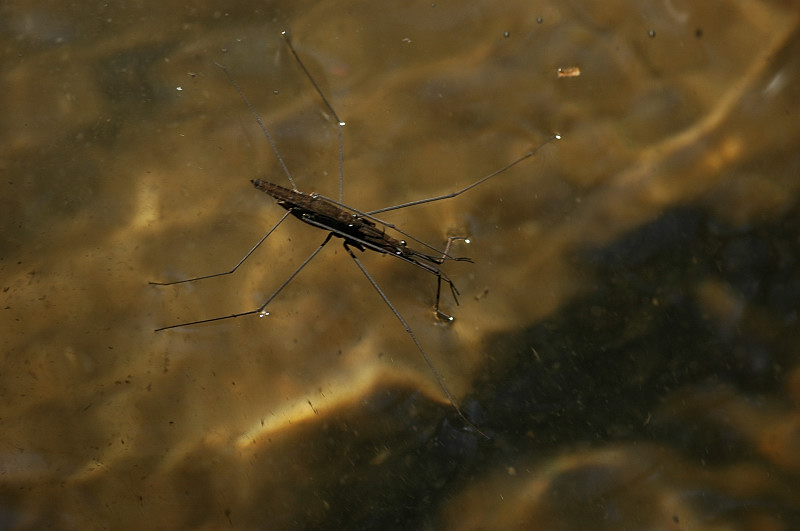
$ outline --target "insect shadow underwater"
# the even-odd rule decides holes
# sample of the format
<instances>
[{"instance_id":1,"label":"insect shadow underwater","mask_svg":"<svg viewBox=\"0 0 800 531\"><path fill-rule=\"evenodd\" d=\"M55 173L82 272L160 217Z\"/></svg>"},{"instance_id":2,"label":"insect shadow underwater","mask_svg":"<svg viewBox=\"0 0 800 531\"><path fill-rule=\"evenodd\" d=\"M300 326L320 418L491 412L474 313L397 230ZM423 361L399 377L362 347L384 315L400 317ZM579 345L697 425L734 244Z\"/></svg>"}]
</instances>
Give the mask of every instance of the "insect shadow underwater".
<instances>
[{"instance_id":1,"label":"insect shadow underwater","mask_svg":"<svg viewBox=\"0 0 800 531\"><path fill-rule=\"evenodd\" d=\"M341 120L293 46L288 32L284 31L281 35L297 63L336 122L338 129L339 151L339 200L316 194L306 194L298 190L294 179L264 122L225 66L215 63L224 73L258 124L276 156L291 187L289 188L260 179L250 180L254 187L273 197L286 212L248 252L228 271L168 282L149 282L153 285L168 286L233 274L290 215L305 223L328 232L321 244L296 268L258 308L243 312L165 326L154 330L159 331L257 314L263 316L268 315L266 308L317 255L335 237L342 239L344 248L386 305L403 327L434 376L444 395L467 427L485 436L462 412L438 371L410 326L355 254L354 249L363 252L368 250L394 257L421 269L437 278L434 312L437 318L446 322L452 322L454 318L440 310L442 283L447 285L457 305L459 293L455 285L440 266L449 261L473 262L470 258L451 256L450 251L452 242L468 239L464 237L449 237L443 250L423 242L394 225L381 220L375 215L428 203L454 198L476 187L535 155L544 146L562 137L556 133L515 160L455 192L408 202L370 211L362 211L343 203L343 128L346 123ZM424 250L413 249L409 244L409 240Z\"/></svg>"}]
</instances>

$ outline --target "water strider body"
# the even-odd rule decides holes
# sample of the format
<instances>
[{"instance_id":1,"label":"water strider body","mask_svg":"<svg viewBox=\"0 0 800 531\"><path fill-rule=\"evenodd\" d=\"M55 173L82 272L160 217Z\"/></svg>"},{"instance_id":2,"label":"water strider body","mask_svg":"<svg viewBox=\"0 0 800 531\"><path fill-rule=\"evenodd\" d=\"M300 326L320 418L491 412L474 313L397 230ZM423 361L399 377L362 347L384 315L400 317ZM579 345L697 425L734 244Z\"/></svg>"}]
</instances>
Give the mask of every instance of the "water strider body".
<instances>
[{"instance_id":1,"label":"water strider body","mask_svg":"<svg viewBox=\"0 0 800 531\"><path fill-rule=\"evenodd\" d=\"M389 236L383 228L379 228L375 222L355 212L350 211L316 194L310 195L259 179L250 181L254 186L277 200L277 204L287 210L294 216L304 222L319 227L321 226L343 238L350 244L362 251L368 248L383 253L393 254L408 260L423 259L433 263L441 263L441 259L416 251L408 247L406 242Z\"/></svg>"},{"instance_id":2,"label":"water strider body","mask_svg":"<svg viewBox=\"0 0 800 531\"><path fill-rule=\"evenodd\" d=\"M439 257L418 251L409 247L406 241L394 238L385 231L387 227L368 214L349 210L345 206L316 194L310 195L259 179L250 181L255 187L276 199L278 205L284 208L292 215L304 222L325 230L343 239L346 247L352 246L360 251L370 250L394 256L437 276L437 290L434 310L438 318L452 322L452 317L440 311L439 304L442 280L448 284L456 304L458 304L458 292L452 281L439 267L445 260L464 261L472 262L469 258L448 256L448 251L452 241L465 238L455 237L449 238L446 247Z\"/></svg>"},{"instance_id":3,"label":"water strider body","mask_svg":"<svg viewBox=\"0 0 800 531\"><path fill-rule=\"evenodd\" d=\"M259 179L250 181L256 188L275 198L278 204L287 211L231 270L172 282L150 282L156 285L171 285L231 274L266 240L289 215L328 232L324 240L258 308L249 311L160 327L157 331L229 319L253 314L266 315L265 309L271 302L335 236L342 239L345 250L404 328L437 381L444 395L467 426L485 436L463 413L411 328L352 250L365 251L369 250L398 258L436 276L437 284L434 312L441 319L452 322L452 317L440 311L439 306L442 281L447 283L457 304L458 291L452 281L439 267L446 261L472 261L468 258L454 257L448 255L451 243L464 237L450 237L442 251L375 217L379 213L401 209L456 197L500 174L536 154L541 147L561 137L557 133L512 162L457 191L447 194L422 199L367 212L360 211L343 203L343 123L296 52L288 36L284 31L284 40L297 62L336 121L339 129L339 202L316 194L304 194L297 189L295 182L267 128L238 85L224 66L217 64L223 71L259 125L270 144L292 189ZM387 233L388 228L436 254L411 249L406 240L396 238Z\"/></svg>"}]
</instances>

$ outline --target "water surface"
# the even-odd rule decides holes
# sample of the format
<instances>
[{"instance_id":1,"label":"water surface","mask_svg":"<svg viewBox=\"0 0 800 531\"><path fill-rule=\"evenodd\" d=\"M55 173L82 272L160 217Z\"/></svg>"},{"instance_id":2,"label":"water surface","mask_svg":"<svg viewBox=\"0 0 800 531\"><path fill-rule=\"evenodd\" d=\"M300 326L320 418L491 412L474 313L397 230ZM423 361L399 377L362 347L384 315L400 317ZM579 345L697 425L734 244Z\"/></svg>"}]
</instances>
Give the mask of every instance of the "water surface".
<instances>
[{"instance_id":1,"label":"water surface","mask_svg":"<svg viewBox=\"0 0 800 531\"><path fill-rule=\"evenodd\" d=\"M2 215L3 369L0 373L3 525L8 528L511 528L791 529L798 523L798 229L797 11L784 3L737 0L706 7L684 2L411 2L284 2L175 5L143 2L134 7L9 4L3 7ZM471 236L455 250L475 261L445 267L461 292L460 306L445 295L442 307L457 317L452 326L437 325L431 313L436 279L389 256L362 256L365 264L404 316L464 411L492 440L464 428L403 329L336 240L270 305L270 315L154 333L156 327L254 309L322 242L325 234L288 219L235 275L179 287L147 284L229 269L284 212L248 182L252 177L287 183L258 125L215 62L225 64L266 123L301 190L336 196L338 170L337 129L279 37L286 29L344 122L344 201L366 211L453 191L511 162L558 131L564 138L511 170L456 199L385 214L386 220L437 246L454 234ZM557 69L575 66L581 76L560 79Z\"/></svg>"}]
</instances>

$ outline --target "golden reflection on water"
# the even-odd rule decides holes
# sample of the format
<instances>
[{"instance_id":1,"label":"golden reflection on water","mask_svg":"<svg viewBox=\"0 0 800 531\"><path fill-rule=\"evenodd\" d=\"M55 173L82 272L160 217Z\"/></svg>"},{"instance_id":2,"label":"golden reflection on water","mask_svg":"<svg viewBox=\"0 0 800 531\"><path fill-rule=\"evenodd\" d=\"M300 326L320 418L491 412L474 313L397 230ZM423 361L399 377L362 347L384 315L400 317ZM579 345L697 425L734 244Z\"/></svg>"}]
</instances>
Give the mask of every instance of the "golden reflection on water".
<instances>
[{"instance_id":1,"label":"golden reflection on water","mask_svg":"<svg viewBox=\"0 0 800 531\"><path fill-rule=\"evenodd\" d=\"M641 3L423 2L390 6L365 2L164 5L63 7L13 4L4 7L2 152L4 233L1 269L4 314L0 465L3 527L10 528L510 528L791 529L798 515L797 240L798 219L797 12L779 2L731 1L709 6L663 0ZM435 283L430 276L388 257L363 255L363 261L408 321L464 410L493 440L463 430L410 339L335 241L269 306L270 315L153 333L156 327L256 308L325 237L289 219L234 276L163 288L146 283L228 270L283 213L247 181L257 177L283 183L283 174L260 130L215 62L224 63L263 116L301 190L337 195L337 131L279 38L287 27L345 126L345 202L367 210L456 190L513 160L558 130L565 138L514 169L455 200L385 214L385 219L438 246L450 234L469 234L471 242L456 249L476 263L450 263L446 270L462 292L460 307L444 298L454 326L436 325L430 311ZM580 77L558 77L564 64L580 68Z\"/></svg>"}]
</instances>

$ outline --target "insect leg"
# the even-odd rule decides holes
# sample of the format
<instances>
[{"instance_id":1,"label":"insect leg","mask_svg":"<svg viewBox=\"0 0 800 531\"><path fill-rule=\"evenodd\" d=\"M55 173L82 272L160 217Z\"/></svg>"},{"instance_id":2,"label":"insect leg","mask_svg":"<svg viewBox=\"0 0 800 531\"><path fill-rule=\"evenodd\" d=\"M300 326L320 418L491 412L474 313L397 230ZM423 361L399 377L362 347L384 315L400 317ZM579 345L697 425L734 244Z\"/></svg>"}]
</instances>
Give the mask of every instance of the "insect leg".
<instances>
[{"instance_id":1,"label":"insect leg","mask_svg":"<svg viewBox=\"0 0 800 531\"><path fill-rule=\"evenodd\" d=\"M439 373L408 324L388 298L354 253L345 240L344 247L356 264L385 303L393 313L411 338L429 368L437 381L445 396L457 413L460 418L465 422L467 426L488 439L489 437L485 434L470 421L466 417L461 411Z\"/></svg>"},{"instance_id":2,"label":"insect leg","mask_svg":"<svg viewBox=\"0 0 800 531\"><path fill-rule=\"evenodd\" d=\"M439 307L442 279L442 274L437 274L437 285L435 303L433 308L437 318L448 323L454 321L454 317L441 311ZM457 305L459 304L458 299L458 292L453 283L447 279L446 280L450 286L453 297Z\"/></svg>"},{"instance_id":3,"label":"insect leg","mask_svg":"<svg viewBox=\"0 0 800 531\"><path fill-rule=\"evenodd\" d=\"M446 322L451 322L455 319L453 317L440 311L439 304L441 288L441 284L443 280L449 285L453 298L457 305L459 304L458 298L459 292L452 281L439 267L420 261L415 257L422 257L433 264L440 264L446 259L471 262L470 258L454 258L450 257L445 253L445 257L441 259L418 253L407 256L400 254L390 252L370 242L353 235L345 233L331 226L308 217L303 220L309 224L330 231L355 245L356 244L360 245L367 249L391 256L409 263L429 273L437 276L437 289L434 310L436 317ZM456 239L460 239L460 237L450 237L449 242Z\"/></svg>"},{"instance_id":4,"label":"insect leg","mask_svg":"<svg viewBox=\"0 0 800 531\"><path fill-rule=\"evenodd\" d=\"M293 189L297 191L297 186L276 145L272 137L263 121L238 84L234 79L226 67L219 63L213 63L224 72L229 81L235 89L246 106L257 122L268 141L279 162Z\"/></svg>"},{"instance_id":5,"label":"insect leg","mask_svg":"<svg viewBox=\"0 0 800 531\"><path fill-rule=\"evenodd\" d=\"M555 133L550 137L533 149L515 160L511 162L467 186L455 192L438 196L408 202L367 212L372 215L380 213L432 202L453 198L458 196L496 176L503 173L512 167L531 157L535 156L538 151L546 145L554 141L561 139L561 134Z\"/></svg>"},{"instance_id":6,"label":"insect leg","mask_svg":"<svg viewBox=\"0 0 800 531\"><path fill-rule=\"evenodd\" d=\"M333 116L337 123L338 128L339 150L339 202L343 202L343 161L344 157L343 152L343 128L346 124L339 117L315 80L299 56L291 42L290 36L288 31L282 31L282 35L289 49L293 55L296 61L305 74L324 103Z\"/></svg>"},{"instance_id":7,"label":"insect leg","mask_svg":"<svg viewBox=\"0 0 800 531\"><path fill-rule=\"evenodd\" d=\"M156 332L168 329L218 321L249 315L256 314L266 315L264 309L300 272L322 249L330 240L334 233L329 233L323 243L317 247L289 277L270 295L264 303L254 310L206 319L190 322L180 323L155 329Z\"/></svg>"},{"instance_id":8,"label":"insect leg","mask_svg":"<svg viewBox=\"0 0 800 531\"><path fill-rule=\"evenodd\" d=\"M287 218L290 213L287 211L273 227L259 240L233 268L227 271L203 276L168 282L158 282L150 281L149 284L163 286L171 285L195 281L231 274L236 271L241 264L252 254L283 221Z\"/></svg>"},{"instance_id":9,"label":"insect leg","mask_svg":"<svg viewBox=\"0 0 800 531\"><path fill-rule=\"evenodd\" d=\"M460 294L454 284L442 271L437 268L433 268L437 277L437 286L434 310L437 318L446 322L451 322L454 320L453 316L446 314L440 310L439 306L442 280L448 283L454 300L457 306L459 303L458 297ZM466 237L452 236L448 238L442 257L435 261L440 264L447 260L464 261L473 262L468 258L453 258L448 254L453 241L460 240L469 241Z\"/></svg>"},{"instance_id":10,"label":"insect leg","mask_svg":"<svg viewBox=\"0 0 800 531\"><path fill-rule=\"evenodd\" d=\"M443 263L447 260L462 261L467 261L472 262L472 260L464 257L460 258L456 257L452 257L448 254L453 241L463 240L469 244L469 240L467 237L453 236L449 236L445 248L440 259L439 258L439 263Z\"/></svg>"},{"instance_id":11,"label":"insect leg","mask_svg":"<svg viewBox=\"0 0 800 531\"><path fill-rule=\"evenodd\" d=\"M321 194L314 194L315 197L323 199L343 209L351 211L359 216L370 220L384 226L386 228L392 229L406 238L415 242L437 253L443 253L442 259L431 259L435 262L440 264L447 260L456 261L463 261L472 262L471 258L463 257L455 257L451 256L428 243L404 231L395 225L387 222L370 214L370 213L361 211L349 205L344 204ZM454 237L453 239L466 239L462 238Z\"/></svg>"}]
</instances>

